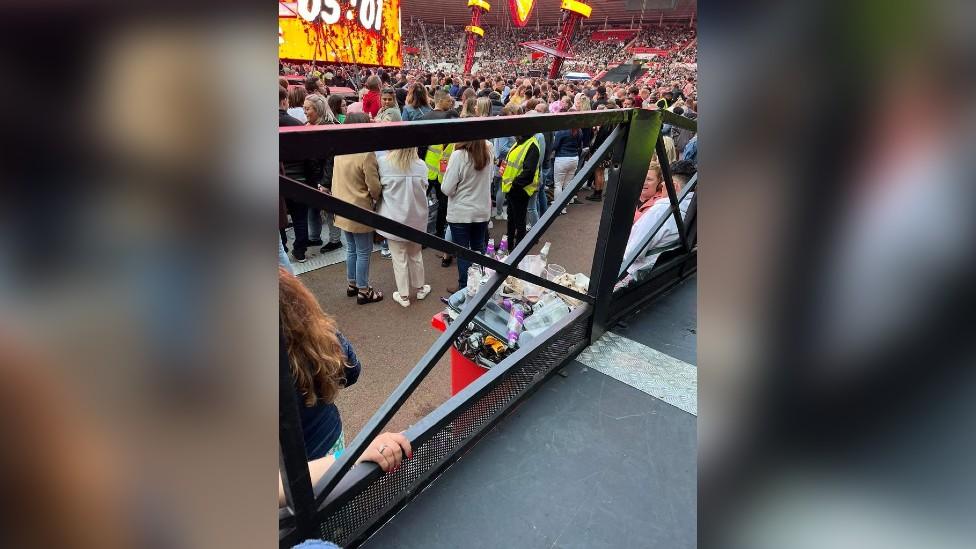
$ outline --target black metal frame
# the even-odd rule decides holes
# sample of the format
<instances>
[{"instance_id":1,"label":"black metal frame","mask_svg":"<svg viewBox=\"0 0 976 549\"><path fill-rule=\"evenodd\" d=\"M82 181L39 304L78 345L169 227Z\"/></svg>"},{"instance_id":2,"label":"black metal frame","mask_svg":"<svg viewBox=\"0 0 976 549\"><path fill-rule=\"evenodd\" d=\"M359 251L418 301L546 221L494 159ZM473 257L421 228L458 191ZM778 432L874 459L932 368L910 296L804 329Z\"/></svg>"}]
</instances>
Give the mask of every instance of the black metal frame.
<instances>
[{"instance_id":1,"label":"black metal frame","mask_svg":"<svg viewBox=\"0 0 976 549\"><path fill-rule=\"evenodd\" d=\"M567 113L530 117L502 117L403 123L281 128L279 134L281 161L290 161L327 156L516 135L527 135L567 128L617 125L610 135L573 178L568 190L558 197L503 263L445 240L388 219L283 176L279 180L280 193L287 198L314 206L440 251L457 255L496 272L463 309L372 417L323 479L311 488L296 401L286 354L281 357L281 414L281 473L288 497L288 506L279 513L280 545L287 548L305 538L323 535L316 526L380 479L380 471L373 463L351 467L451 346L458 335L509 275L580 300L584 304L551 330L549 339L539 338L519 350L419 422L406 433L416 449L499 384L501 379L526 361L530 361L573 322L589 319L588 338L581 338L561 360L560 366L605 332L614 316L613 294L638 198L654 148L658 149L675 216L680 229L683 254L678 259L686 261L696 252L688 236L690 229L681 218L660 135L662 122L694 130L696 123L668 112L632 109ZM588 294L576 292L516 268L608 153L611 161ZM511 404L497 412L481 429L430 469L412 479L412 493L433 479L504 414ZM385 504L368 526L344 535L344 543L357 543L382 523L381 519L407 502L410 494ZM538 379L515 398L522 399L543 380Z\"/></svg>"}]
</instances>

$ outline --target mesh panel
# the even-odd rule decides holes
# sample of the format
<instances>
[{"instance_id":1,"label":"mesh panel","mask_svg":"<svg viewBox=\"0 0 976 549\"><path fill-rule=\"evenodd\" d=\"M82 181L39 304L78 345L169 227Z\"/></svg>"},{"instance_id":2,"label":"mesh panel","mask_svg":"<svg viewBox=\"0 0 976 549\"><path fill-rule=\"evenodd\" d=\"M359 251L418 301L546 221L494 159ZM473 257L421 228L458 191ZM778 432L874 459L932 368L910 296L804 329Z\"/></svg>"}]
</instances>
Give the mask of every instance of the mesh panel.
<instances>
[{"instance_id":1,"label":"mesh panel","mask_svg":"<svg viewBox=\"0 0 976 549\"><path fill-rule=\"evenodd\" d=\"M384 509L408 496L415 489L419 479L458 449L467 439L481 431L495 414L508 408L519 396L572 355L587 345L588 315L583 315L544 344L545 348L534 357L514 366L494 388L480 398L466 404L461 413L424 443L414 450L412 459L405 461L396 472L383 475L321 523L322 538L344 546L361 530L377 520Z\"/></svg>"}]
</instances>

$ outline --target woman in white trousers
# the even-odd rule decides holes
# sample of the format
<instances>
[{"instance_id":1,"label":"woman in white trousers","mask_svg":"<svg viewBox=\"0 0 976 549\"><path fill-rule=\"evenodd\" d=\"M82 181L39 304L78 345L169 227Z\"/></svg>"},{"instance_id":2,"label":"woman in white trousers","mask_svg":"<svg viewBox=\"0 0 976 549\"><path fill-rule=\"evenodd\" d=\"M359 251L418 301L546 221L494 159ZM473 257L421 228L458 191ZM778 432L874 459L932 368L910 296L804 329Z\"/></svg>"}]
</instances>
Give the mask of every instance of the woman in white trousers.
<instances>
[{"instance_id":1,"label":"woman in white trousers","mask_svg":"<svg viewBox=\"0 0 976 549\"><path fill-rule=\"evenodd\" d=\"M405 149L399 149L377 154L378 169L382 193L378 214L421 231L426 231L428 215L427 190L428 186L426 164L418 158L417 147ZM393 300L404 307L409 306L411 292L419 300L424 299L432 289L426 284L421 245L392 234L378 231L388 241L397 289L393 294Z\"/></svg>"}]
</instances>

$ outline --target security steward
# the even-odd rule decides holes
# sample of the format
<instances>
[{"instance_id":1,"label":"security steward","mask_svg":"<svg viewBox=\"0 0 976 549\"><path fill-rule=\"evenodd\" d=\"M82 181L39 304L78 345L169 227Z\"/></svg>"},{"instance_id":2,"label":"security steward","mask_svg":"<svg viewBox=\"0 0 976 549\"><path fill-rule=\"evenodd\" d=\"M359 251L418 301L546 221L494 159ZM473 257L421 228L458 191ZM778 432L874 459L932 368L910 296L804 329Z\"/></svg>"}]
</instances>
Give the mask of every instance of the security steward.
<instances>
[{"instance_id":1,"label":"security steward","mask_svg":"<svg viewBox=\"0 0 976 549\"><path fill-rule=\"evenodd\" d=\"M538 142L533 135L516 137L516 143L509 152L501 169L501 182L502 190L506 195L508 220L507 233L510 249L514 249L527 233L526 225L527 209L530 200L538 188L540 173L540 148Z\"/></svg>"}]
</instances>

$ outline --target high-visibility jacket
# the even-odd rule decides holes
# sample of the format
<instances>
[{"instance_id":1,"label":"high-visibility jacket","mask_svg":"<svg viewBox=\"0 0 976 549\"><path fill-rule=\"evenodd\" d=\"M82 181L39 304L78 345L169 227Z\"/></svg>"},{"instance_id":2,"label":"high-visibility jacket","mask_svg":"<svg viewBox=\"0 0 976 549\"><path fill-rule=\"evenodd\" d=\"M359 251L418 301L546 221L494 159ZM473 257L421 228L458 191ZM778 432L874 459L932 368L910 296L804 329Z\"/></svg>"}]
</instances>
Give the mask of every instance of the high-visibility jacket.
<instances>
[{"instance_id":1,"label":"high-visibility jacket","mask_svg":"<svg viewBox=\"0 0 976 549\"><path fill-rule=\"evenodd\" d=\"M656 102L656 106L661 110L667 110L669 107L667 100L667 99L662 97Z\"/></svg>"},{"instance_id":2,"label":"high-visibility jacket","mask_svg":"<svg viewBox=\"0 0 976 549\"><path fill-rule=\"evenodd\" d=\"M427 166L428 172L427 176L429 180L435 180L442 183L446 171L448 159L453 152L455 147L453 143L446 145L430 145L425 156L425 163Z\"/></svg>"},{"instance_id":3,"label":"high-visibility jacket","mask_svg":"<svg viewBox=\"0 0 976 549\"><path fill-rule=\"evenodd\" d=\"M531 183L525 187L525 191L528 196L532 196L538 187L540 175L540 168L543 161L541 149L537 140L531 137L521 144L513 147L509 152L507 156L505 166L501 178L502 191L506 193L510 192L513 182L518 175L522 172L523 164L530 147L535 147L539 153L539 161L537 162L533 179Z\"/></svg>"}]
</instances>

